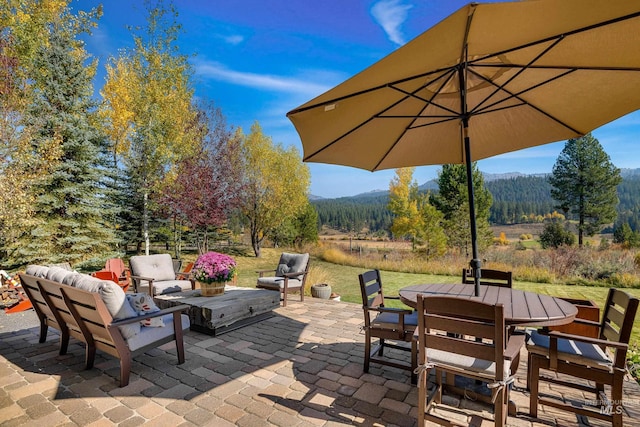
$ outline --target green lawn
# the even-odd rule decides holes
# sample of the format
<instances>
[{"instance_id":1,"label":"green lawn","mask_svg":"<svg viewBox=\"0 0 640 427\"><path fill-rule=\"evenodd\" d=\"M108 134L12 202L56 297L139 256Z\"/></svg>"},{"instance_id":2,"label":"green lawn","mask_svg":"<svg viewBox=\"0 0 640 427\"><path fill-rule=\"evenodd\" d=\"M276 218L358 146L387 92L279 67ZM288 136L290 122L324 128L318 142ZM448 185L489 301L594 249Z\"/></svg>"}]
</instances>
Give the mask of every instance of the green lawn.
<instances>
[{"instance_id":1,"label":"green lawn","mask_svg":"<svg viewBox=\"0 0 640 427\"><path fill-rule=\"evenodd\" d=\"M337 293L341 296L341 300L361 304L361 299L357 275L365 270L363 268L337 265L317 260L312 257L311 265L322 269L331 279L327 280L332 287L332 291ZM522 282L515 281L514 288L555 296L592 300L599 306L603 306L609 288L603 287L571 286L564 285ZM261 258L256 258L252 256L242 257L236 257L238 264L238 286L254 287L257 275L254 271L264 269L275 269L282 249L263 248ZM386 295L396 295L399 289L406 286L422 283L458 283L461 278L452 276L440 276L424 274L415 274L385 271L381 273ZM640 316L637 316L631 342L640 344ZM630 294L640 297L640 289L626 289ZM310 286L314 283L307 283L307 293Z\"/></svg>"}]
</instances>

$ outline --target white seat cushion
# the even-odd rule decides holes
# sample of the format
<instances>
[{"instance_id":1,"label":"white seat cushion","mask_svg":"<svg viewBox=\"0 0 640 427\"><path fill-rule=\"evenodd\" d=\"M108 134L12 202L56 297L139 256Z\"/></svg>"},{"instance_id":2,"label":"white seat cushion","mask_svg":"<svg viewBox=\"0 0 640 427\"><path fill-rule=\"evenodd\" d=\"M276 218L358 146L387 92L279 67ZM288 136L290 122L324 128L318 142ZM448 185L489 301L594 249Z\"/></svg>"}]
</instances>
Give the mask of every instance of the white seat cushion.
<instances>
[{"instance_id":1,"label":"white seat cushion","mask_svg":"<svg viewBox=\"0 0 640 427\"><path fill-rule=\"evenodd\" d=\"M257 279L258 286L276 290L280 289L284 289L284 277L261 277ZM288 283L288 289L300 288L303 282L299 279L289 278Z\"/></svg>"},{"instance_id":2,"label":"white seat cushion","mask_svg":"<svg viewBox=\"0 0 640 427\"><path fill-rule=\"evenodd\" d=\"M169 336L174 333L173 322L173 314L168 314L161 317L166 327L157 327L151 328L147 327L143 327L139 333L127 339L127 343L130 350L133 351L155 342L161 339ZM183 331L189 330L190 324L189 317L185 314L181 314L182 327Z\"/></svg>"},{"instance_id":3,"label":"white seat cushion","mask_svg":"<svg viewBox=\"0 0 640 427\"><path fill-rule=\"evenodd\" d=\"M565 361L604 370L611 371L613 364L611 358L599 346L592 344L578 341L563 339L558 339L558 358ZM549 353L550 338L547 335L541 334L536 331L532 331L527 340L527 350L531 353L537 354L548 357Z\"/></svg>"},{"instance_id":4,"label":"white seat cushion","mask_svg":"<svg viewBox=\"0 0 640 427\"><path fill-rule=\"evenodd\" d=\"M495 378L495 362L440 350L427 348L427 363L435 365L434 367L451 368L462 373L472 373L489 378ZM504 379L511 377L510 366L510 362L505 361L504 366Z\"/></svg>"}]
</instances>

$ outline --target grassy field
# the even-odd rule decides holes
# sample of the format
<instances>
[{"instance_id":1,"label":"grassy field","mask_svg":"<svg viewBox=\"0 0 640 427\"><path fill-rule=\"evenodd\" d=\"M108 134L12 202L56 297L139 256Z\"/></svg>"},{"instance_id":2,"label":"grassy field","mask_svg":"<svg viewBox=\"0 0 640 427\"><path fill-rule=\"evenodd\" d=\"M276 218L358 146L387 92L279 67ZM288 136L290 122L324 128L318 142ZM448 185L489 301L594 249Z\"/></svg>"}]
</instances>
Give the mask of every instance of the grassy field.
<instances>
[{"instance_id":1,"label":"grassy field","mask_svg":"<svg viewBox=\"0 0 640 427\"><path fill-rule=\"evenodd\" d=\"M358 274L362 272L363 268L339 265L321 261L312 257L311 265L323 272L323 281L330 284L333 292L338 293L343 301L361 304L361 300L358 279ZM599 306L603 306L609 288L603 287L573 286L553 284L533 283L516 281L513 288L555 296L592 300ZM238 267L238 286L255 287L257 274L255 270L268 269L275 269L282 249L263 248L261 259L253 256L236 256ZM382 271L382 277L386 293L390 295L396 294L400 288L418 283L454 283L459 282L460 278L456 276L442 276L423 274L416 274ZM631 343L640 343L640 316L638 316L635 323ZM640 289L624 289L631 294L640 297ZM313 282L312 276L307 284L307 294Z\"/></svg>"}]
</instances>

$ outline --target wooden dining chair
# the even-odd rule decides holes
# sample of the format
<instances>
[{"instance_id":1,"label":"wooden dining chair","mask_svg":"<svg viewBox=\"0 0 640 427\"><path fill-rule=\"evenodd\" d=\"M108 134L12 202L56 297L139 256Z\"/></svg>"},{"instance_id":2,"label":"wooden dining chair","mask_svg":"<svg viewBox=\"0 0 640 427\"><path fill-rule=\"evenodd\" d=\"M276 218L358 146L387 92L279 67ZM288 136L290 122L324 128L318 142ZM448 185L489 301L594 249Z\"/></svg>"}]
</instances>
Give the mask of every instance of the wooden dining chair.
<instances>
[{"instance_id":1,"label":"wooden dining chair","mask_svg":"<svg viewBox=\"0 0 640 427\"><path fill-rule=\"evenodd\" d=\"M450 425L449 421L429 411L434 404L441 404L444 387L443 373L463 376L486 384L491 393L490 401L494 406L494 420L496 426L504 426L507 421L510 385L514 380L518 365L520 350L524 344L524 335L506 335L504 308L502 304L493 305L474 300L461 299L453 297L429 296L419 294L417 298L418 326L418 425L423 427L427 420L444 425ZM436 389L428 392L427 378L431 369L436 369Z\"/></svg>"},{"instance_id":2,"label":"wooden dining chair","mask_svg":"<svg viewBox=\"0 0 640 427\"><path fill-rule=\"evenodd\" d=\"M529 353L528 374L527 382L530 390L530 415L537 417L538 404L544 405L611 422L614 427L622 427L623 382L626 370L625 366L629 340L638 307L638 299L621 290L610 288L600 324L579 319L579 322L598 325L599 331L599 338L583 337L557 331L545 332L532 331L527 343ZM576 407L560 398L554 398L548 395L541 396L539 384L543 381L593 394L595 405L584 404ZM541 370L553 372L553 377L540 375ZM605 394L605 385L610 386L610 397ZM567 375L561 379L557 374ZM551 390L559 390L555 387Z\"/></svg>"},{"instance_id":3,"label":"wooden dining chair","mask_svg":"<svg viewBox=\"0 0 640 427\"><path fill-rule=\"evenodd\" d=\"M399 299L399 297L384 296L382 282L379 270L370 270L359 275L359 280L364 312L365 350L363 371L367 374L371 362L410 371L412 384L416 381L415 369L417 365L417 344L414 338L414 333L417 326L417 313L409 309L385 307L385 299ZM384 348L392 348L411 352L410 363L403 363L391 358L384 358ZM372 341L377 338L379 343L372 347ZM409 347L401 343L410 342Z\"/></svg>"},{"instance_id":4,"label":"wooden dining chair","mask_svg":"<svg viewBox=\"0 0 640 427\"><path fill-rule=\"evenodd\" d=\"M512 288L512 271L503 271L483 268L481 271L480 285L486 285L504 287ZM462 283L467 284L474 284L474 277L473 270L469 268L464 268L462 271Z\"/></svg>"}]
</instances>

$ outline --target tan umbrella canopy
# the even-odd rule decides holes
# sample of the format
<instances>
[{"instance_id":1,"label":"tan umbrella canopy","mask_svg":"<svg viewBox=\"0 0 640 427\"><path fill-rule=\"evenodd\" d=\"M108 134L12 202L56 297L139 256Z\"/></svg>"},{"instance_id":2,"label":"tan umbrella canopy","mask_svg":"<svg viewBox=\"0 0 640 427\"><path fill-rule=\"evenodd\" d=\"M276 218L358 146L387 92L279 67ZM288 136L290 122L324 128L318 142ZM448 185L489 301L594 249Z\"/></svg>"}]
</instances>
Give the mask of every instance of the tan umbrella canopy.
<instances>
[{"instance_id":1,"label":"tan umbrella canopy","mask_svg":"<svg viewBox=\"0 0 640 427\"><path fill-rule=\"evenodd\" d=\"M477 286L480 270L477 251L471 170L472 161L511 151L581 136L602 125L640 108L640 0L536 0L467 5L397 50L348 80L288 113L302 140L305 161L346 165L373 171L392 168L441 164L467 164L469 188L473 261Z\"/></svg>"}]
</instances>

